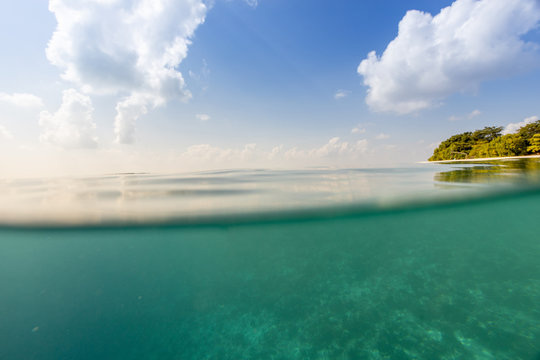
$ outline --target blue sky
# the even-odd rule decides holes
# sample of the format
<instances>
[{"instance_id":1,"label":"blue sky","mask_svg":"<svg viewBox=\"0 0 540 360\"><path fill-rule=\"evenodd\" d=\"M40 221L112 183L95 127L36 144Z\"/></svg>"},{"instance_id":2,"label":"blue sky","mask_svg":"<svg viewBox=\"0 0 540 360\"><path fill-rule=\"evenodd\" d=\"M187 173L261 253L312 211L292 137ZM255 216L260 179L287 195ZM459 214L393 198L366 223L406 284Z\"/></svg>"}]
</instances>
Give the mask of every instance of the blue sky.
<instances>
[{"instance_id":1,"label":"blue sky","mask_svg":"<svg viewBox=\"0 0 540 360\"><path fill-rule=\"evenodd\" d=\"M2 49L0 72L0 158L5 176L32 176L129 171L178 172L214 168L336 166L357 167L390 166L424 160L438 142L455 133L493 125L505 126L538 116L540 40L540 6L536 0L380 1L202 0L51 0L47 3L22 0L5 4L0 16L0 45Z\"/></svg>"}]
</instances>

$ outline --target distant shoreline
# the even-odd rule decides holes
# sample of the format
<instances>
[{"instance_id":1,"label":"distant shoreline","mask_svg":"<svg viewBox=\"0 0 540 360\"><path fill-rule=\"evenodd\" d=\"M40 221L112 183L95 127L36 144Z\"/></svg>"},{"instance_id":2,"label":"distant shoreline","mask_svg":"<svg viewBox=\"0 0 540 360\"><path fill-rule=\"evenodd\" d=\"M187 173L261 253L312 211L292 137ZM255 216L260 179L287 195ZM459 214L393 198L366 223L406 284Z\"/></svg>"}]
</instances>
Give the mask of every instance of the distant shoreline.
<instances>
[{"instance_id":1,"label":"distant shoreline","mask_svg":"<svg viewBox=\"0 0 540 360\"><path fill-rule=\"evenodd\" d=\"M419 162L424 164L431 163L446 163L467 162L475 162L484 161L501 160L529 158L540 158L540 155L521 155L523 156L519 156L497 157L482 158L462 159L445 160L431 161L425 161Z\"/></svg>"}]
</instances>

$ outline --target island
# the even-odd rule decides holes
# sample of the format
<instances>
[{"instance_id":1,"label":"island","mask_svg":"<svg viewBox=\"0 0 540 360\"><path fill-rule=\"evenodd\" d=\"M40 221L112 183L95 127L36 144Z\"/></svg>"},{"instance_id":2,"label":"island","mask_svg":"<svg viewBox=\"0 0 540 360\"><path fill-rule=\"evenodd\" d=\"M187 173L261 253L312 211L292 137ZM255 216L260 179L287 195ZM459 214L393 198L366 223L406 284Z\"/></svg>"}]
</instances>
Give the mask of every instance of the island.
<instances>
[{"instance_id":1,"label":"island","mask_svg":"<svg viewBox=\"0 0 540 360\"><path fill-rule=\"evenodd\" d=\"M440 143L428 161L466 160L490 158L514 157L523 156L540 155L540 120L522 126L514 133L503 134L503 127L497 127L493 126L471 132L465 132L460 134L454 135Z\"/></svg>"}]
</instances>

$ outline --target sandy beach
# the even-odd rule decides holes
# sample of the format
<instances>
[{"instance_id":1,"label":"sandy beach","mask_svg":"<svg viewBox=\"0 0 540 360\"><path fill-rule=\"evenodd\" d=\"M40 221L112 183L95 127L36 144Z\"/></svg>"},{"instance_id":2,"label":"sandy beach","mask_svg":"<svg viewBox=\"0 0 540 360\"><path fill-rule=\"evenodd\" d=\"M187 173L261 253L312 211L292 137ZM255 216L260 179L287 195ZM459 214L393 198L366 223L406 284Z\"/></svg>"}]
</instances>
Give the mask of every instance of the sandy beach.
<instances>
[{"instance_id":1,"label":"sandy beach","mask_svg":"<svg viewBox=\"0 0 540 360\"><path fill-rule=\"evenodd\" d=\"M532 158L540 158L540 155L523 155L525 156L521 156L499 157L480 158L464 159L443 160L435 161L424 161L418 162L423 164L432 163L446 163L467 162L480 162L484 161L503 160L511 160L515 159Z\"/></svg>"}]
</instances>

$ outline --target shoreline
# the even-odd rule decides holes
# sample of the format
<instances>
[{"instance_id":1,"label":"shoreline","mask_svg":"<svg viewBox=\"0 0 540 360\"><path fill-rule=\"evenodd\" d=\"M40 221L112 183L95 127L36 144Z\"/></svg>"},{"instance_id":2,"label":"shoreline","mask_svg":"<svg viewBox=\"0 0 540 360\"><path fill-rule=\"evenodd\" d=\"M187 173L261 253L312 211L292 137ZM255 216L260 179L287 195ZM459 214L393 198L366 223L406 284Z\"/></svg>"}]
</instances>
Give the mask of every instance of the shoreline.
<instances>
[{"instance_id":1,"label":"shoreline","mask_svg":"<svg viewBox=\"0 0 540 360\"><path fill-rule=\"evenodd\" d=\"M524 155L520 156L498 157L481 158L465 159L442 160L432 161L424 161L418 162L422 164L437 163L446 163L469 162L479 162L483 161L504 160L520 159L527 158L540 158L540 155Z\"/></svg>"}]
</instances>

